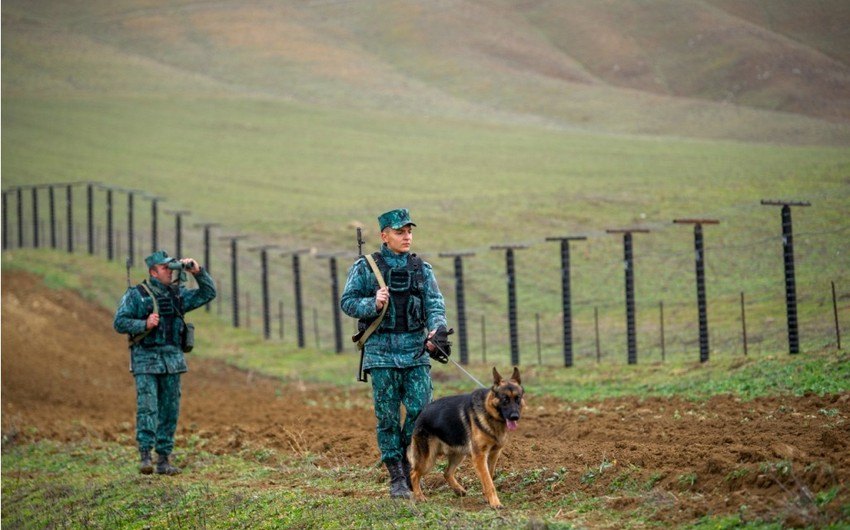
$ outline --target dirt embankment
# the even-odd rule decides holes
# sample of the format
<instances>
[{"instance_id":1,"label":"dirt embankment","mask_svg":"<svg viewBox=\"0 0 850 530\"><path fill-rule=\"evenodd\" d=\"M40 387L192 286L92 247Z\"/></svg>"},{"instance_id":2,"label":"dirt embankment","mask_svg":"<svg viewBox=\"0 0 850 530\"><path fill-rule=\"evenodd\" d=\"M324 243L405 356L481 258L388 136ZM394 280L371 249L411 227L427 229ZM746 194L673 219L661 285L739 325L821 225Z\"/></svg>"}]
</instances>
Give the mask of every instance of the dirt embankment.
<instances>
[{"instance_id":1,"label":"dirt embankment","mask_svg":"<svg viewBox=\"0 0 850 530\"><path fill-rule=\"evenodd\" d=\"M749 517L783 517L789 525L821 522L839 517L839 505L850 503L850 422L850 395L768 398L742 403L732 397L717 397L703 403L661 398L607 400L595 403L569 404L534 395L534 381L526 382L528 408L500 463L500 469L516 472L518 482L524 470L547 468L549 474L561 473L558 481L523 483L522 488L543 499L579 491L603 497L612 508L627 510L644 501L656 506L655 517L673 524L712 514L734 513L746 504ZM49 290L32 273L2 272L2 426L4 445L40 438L67 440L90 438L133 444L135 398L125 338L111 330L112 314L67 291ZM313 453L327 465L374 465L379 460L366 384L353 390L285 385L276 380L248 374L218 362L190 357L190 371L184 378L183 403L178 432L177 457L189 436L200 437L204 448L215 453L232 452L244 447L273 448L279 455ZM812 495L840 485L837 499L818 509ZM435 486L443 480L435 473L426 480ZM650 491L639 498L626 495L627 491ZM467 464L460 474L474 481ZM507 480L501 488L521 487Z\"/></svg>"}]
</instances>

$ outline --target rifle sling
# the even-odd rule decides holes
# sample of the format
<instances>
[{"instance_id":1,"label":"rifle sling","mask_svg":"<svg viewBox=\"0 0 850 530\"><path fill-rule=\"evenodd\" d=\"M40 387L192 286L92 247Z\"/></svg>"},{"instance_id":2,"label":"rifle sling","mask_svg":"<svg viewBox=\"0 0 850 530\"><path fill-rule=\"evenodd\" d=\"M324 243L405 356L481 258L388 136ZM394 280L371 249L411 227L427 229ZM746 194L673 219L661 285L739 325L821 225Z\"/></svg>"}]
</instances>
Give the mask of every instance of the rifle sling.
<instances>
[{"instance_id":1,"label":"rifle sling","mask_svg":"<svg viewBox=\"0 0 850 530\"><path fill-rule=\"evenodd\" d=\"M383 307L377 318L371 323L357 342L357 346L362 352L366 341L370 336L379 326L385 315L389 305L389 300ZM373 271L381 288L386 288L386 283L380 270L371 254L366 254L365 257Z\"/></svg>"},{"instance_id":2,"label":"rifle sling","mask_svg":"<svg viewBox=\"0 0 850 530\"><path fill-rule=\"evenodd\" d=\"M158 304L156 298L153 293L151 289L147 286L147 280L143 280L140 284L152 299L153 303L153 313L158 313ZM152 328L146 330L142 333L132 336L131 340L132 344L138 344L154 329Z\"/></svg>"}]
</instances>

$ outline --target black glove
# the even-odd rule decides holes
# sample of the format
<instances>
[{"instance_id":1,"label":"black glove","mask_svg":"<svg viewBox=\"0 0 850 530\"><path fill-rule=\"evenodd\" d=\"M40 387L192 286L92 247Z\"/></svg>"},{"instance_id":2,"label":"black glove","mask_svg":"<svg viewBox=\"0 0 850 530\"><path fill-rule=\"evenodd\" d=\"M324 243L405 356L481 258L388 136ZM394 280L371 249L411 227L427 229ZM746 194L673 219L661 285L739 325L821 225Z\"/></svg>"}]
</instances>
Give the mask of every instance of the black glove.
<instances>
[{"instance_id":1,"label":"black glove","mask_svg":"<svg viewBox=\"0 0 850 530\"><path fill-rule=\"evenodd\" d=\"M447 330L445 326L439 326L434 334L430 339L426 339L426 349L428 352L431 358L443 364L446 364L451 354L451 349L452 343L448 340L448 336L454 333L453 327ZM427 342L430 341L434 346L434 352L427 349Z\"/></svg>"}]
</instances>

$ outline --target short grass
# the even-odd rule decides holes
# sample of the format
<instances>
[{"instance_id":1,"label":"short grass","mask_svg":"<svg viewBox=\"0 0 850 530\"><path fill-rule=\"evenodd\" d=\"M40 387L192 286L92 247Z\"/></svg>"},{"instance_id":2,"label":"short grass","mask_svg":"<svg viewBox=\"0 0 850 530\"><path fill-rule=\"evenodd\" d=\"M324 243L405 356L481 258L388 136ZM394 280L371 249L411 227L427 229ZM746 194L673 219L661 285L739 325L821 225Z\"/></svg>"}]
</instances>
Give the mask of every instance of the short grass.
<instances>
[{"instance_id":1,"label":"short grass","mask_svg":"<svg viewBox=\"0 0 850 530\"><path fill-rule=\"evenodd\" d=\"M267 101L182 101L136 98L131 101L105 98L64 100L16 99L3 103L4 187L94 180L116 189L135 189L135 245L137 256L148 253L152 242L149 194L167 199L159 204L158 246L175 249L174 211L183 211L183 253L202 257L201 223L213 223L211 268L222 286L223 312L230 305L228 236L240 234L242 295L254 300L242 313L260 322L258 253L249 249L274 243L270 261L273 305L285 304L287 326L293 330L293 280L288 251L305 249L301 270L306 307L322 322L321 343L332 344L327 325L331 322L327 260L315 257L343 252L337 270L342 279L356 251L354 226L364 226L365 251L377 247L376 214L399 205L410 206L418 226L414 248L436 267L453 323L457 319L453 261L438 255L445 252L471 252L464 262L467 319L477 355L505 349L507 304L504 251L490 250L493 245L518 244L528 248L515 251L520 339L525 355L537 353L536 314L541 320L541 342L545 356L558 356L560 337L560 248L545 238L582 235L589 239L571 244L571 270L577 350L595 356L593 309L599 310L603 329L602 354L619 356L624 344L622 236L606 234L606 229L647 228L653 232L634 236L635 286L642 350L660 359L658 305L664 302L668 344L694 348L696 314L692 227L671 224L676 217L719 219L721 224L704 227L707 293L714 341L720 351L741 351L740 292L747 295L752 348L771 349L783 343L783 268L779 208L758 205L763 198L810 199L812 207L793 210L801 318L808 347L822 347L830 338L830 282L835 281L840 295L846 295L848 269L845 174L850 163L846 149L798 148L620 138L420 121L342 112L333 113ZM32 245L31 192L7 194L8 245ZM85 187L72 188L76 247L83 250L87 239ZM127 195L118 191L113 211L119 257L127 254ZM96 250L105 256L105 190L94 188ZM66 246L65 187L56 189L59 246ZM41 243L47 242L48 214L46 190L39 191ZM17 202L23 214L22 241L18 238Z\"/></svg>"},{"instance_id":2,"label":"short grass","mask_svg":"<svg viewBox=\"0 0 850 530\"><path fill-rule=\"evenodd\" d=\"M201 257L201 223L213 223L210 266L221 288L221 314L231 306L229 236L240 235L240 304L246 327L261 327L258 246L270 245L272 308L283 307L286 341L292 340L295 321L291 251L304 250L301 268L307 322L316 321L309 340L322 350L333 349L332 310L326 255L339 254L338 276L343 277L356 251L354 227L363 226L366 252L377 247L376 215L394 207L409 206L418 225L414 249L435 266L453 325L458 320L453 261L439 254L464 251L464 281L471 356L483 360L506 359L508 339L505 252L490 247L508 244L524 245L515 255L521 358L555 363L561 355L560 250L548 237L587 236L570 246L576 357L592 361L597 356L594 314L599 313L600 357L621 363L626 356L622 236L607 234L606 229L647 228L653 232L634 236L635 288L640 359L654 362L671 352L697 356L692 227L671 224L674 218L718 219L721 224L705 226L706 276L713 354L743 353L740 296L745 293L750 353L767 353L785 345L781 231L778 207L759 206L760 199L806 200L812 207L793 209L802 342L807 350L836 343L831 311L831 281L842 299L849 293L846 210L850 153L841 142L790 146L771 136L773 119L792 121L791 130L806 130L806 119L785 115L765 120L751 109L715 107L698 121L763 128L755 141L720 141L687 134L639 135L645 106L671 125L690 121L675 104L644 106L632 93L612 95L610 87L582 87L579 95L556 92L553 101L578 98L570 104L603 109L623 129L554 127L538 121L494 118L494 113L469 110L441 90L439 97L403 76L419 62L423 79L440 79L439 65L392 45L393 39L417 39L408 10L372 2L356 13L341 5L314 6L331 20L343 10L344 34L361 39L369 16L384 16L398 31L368 40L361 52L371 52L396 67L392 72L333 53L335 32L304 34L290 53L308 58L299 68L266 54L242 56L271 48L283 54L288 46L262 46L275 32L265 32L267 6L240 11L236 5L134 8L131 2L97 5L13 3L4 7L3 176L6 249L33 244L32 190L21 186L93 181L95 253L106 255L106 189L115 190L113 212L119 261L128 253L128 190L135 190L134 245L137 257L152 250L151 196L160 197L157 245L175 251L175 211L183 211L183 253ZM338 73L346 66L366 79L376 71L400 83L398 104L344 104L359 90L375 94L369 87L312 71L310 59ZM72 186L72 232L78 251L86 246L86 188ZM491 82L494 91L514 91L544 107L547 98L528 95L541 88L523 77L522 87ZM67 228L65 187L56 190L59 247L65 247ZM47 190L40 189L38 224L42 243L48 240ZM477 102L476 91L460 79L450 88ZM664 304L665 344L661 343L660 303ZM255 42L236 29L254 25ZM313 97L286 97L289 89ZM438 9L427 20L440 21Z\"/></svg>"},{"instance_id":3,"label":"short grass","mask_svg":"<svg viewBox=\"0 0 850 530\"><path fill-rule=\"evenodd\" d=\"M590 495L553 493L566 471L544 467L499 477L500 495L513 508L498 513L475 504L430 503L420 504L397 503L385 498L379 468L318 467L310 453L284 457L264 448L246 447L226 456L210 455L190 438L177 456L187 471L175 480L140 476L127 463L138 458L128 434L115 443L86 440L65 443L45 441L22 445L3 439L3 526L13 528L79 527L112 528L400 528L486 528L527 527L570 528L558 514L571 513L570 520L593 526L637 528L646 526L654 504L652 470L624 469L610 481L610 494L645 499L628 510L614 510ZM744 400L775 394L834 394L850 390L850 361L846 354L832 350L792 356L778 352L756 358L715 359L703 365L695 362L644 363L634 366L583 363L571 369L523 364L523 379L533 382L536 395L549 395L564 400L565 405L623 396L687 396L697 402L717 394L733 394ZM248 330L218 325L220 316L200 310L192 315L199 328L197 354L294 382L323 383L350 388L350 403L316 404L322 406L369 406L368 387L354 381L356 357L269 343ZM3 252L3 269L26 269L43 276L51 287L77 290L95 303L111 308L120 294L121 266L91 256L48 251L23 250ZM440 381L438 394L467 391L475 385L451 365L433 370ZM695 528L773 528L772 523L748 523L744 514L721 518L709 516L695 524ZM592 482L606 471L605 461L585 470L581 480ZM476 361L467 368L483 381L491 368ZM553 491L552 497L527 498L526 491ZM363 495L339 497L340 484ZM444 486L434 492L435 497L455 498ZM813 492L824 503L836 492ZM678 482L685 495L690 478L682 475ZM395 515L391 522L385 517L389 510Z\"/></svg>"},{"instance_id":4,"label":"short grass","mask_svg":"<svg viewBox=\"0 0 850 530\"><path fill-rule=\"evenodd\" d=\"M439 252L475 252L464 260L471 370L484 379L491 365L509 366L504 253L489 247L512 242L528 247L516 253L521 362L553 396L579 400L633 393L669 395L685 391L698 398L720 392L752 397L771 392L834 392L843 380L822 378L815 363L827 363L833 373L845 373L847 360L836 356L830 283L838 288L840 330L846 343L850 256L847 249L850 155L844 126L792 115L703 102L664 100L605 87L564 86L524 75L483 78L460 63L436 62L433 56L405 54L396 39L417 39L410 12L373 2L356 13L348 3L317 3L316 19L286 31L315 62L252 54L247 48L265 50L267 12L255 9L232 18L233 3L219 8L180 5L142 9L132 3L4 2L2 136L4 249L2 267L37 270L53 285L72 287L108 309L115 306L127 282L121 264L127 252L126 193L116 193L117 260L105 263L104 188L137 190L134 282L145 273L137 264L151 246L150 195L162 198L158 246L174 249L173 211L186 210L184 255L202 256L199 223L216 223L210 267L222 293L209 312L198 312L200 352L286 379L355 385L356 357L347 339L352 323L345 318L345 354L332 354L331 299L325 254L340 253L340 277L355 254L354 227L363 225L367 250L376 247L375 216L386 209L409 206L418 224L415 247L436 267L452 322L457 329L452 262ZM16 507L3 510L3 525L109 527L133 513L153 527L197 526L248 527L251 521L272 521L286 504L294 512L290 527L315 527L326 512L342 518L363 509L362 526L381 526L385 505L334 500L320 493L306 497L277 489L250 490L183 478L179 486L152 485L113 467L114 482L99 485L77 482L87 472L77 461L61 459L67 469L51 469L46 454L89 454L96 469L127 458L121 447L45 446L4 453L3 493ZM22 186L84 181L104 184L95 188L95 258L85 256L85 187L73 186L75 253L15 249L33 244L30 191L5 193ZM807 356L787 356L779 208L759 206L759 199L811 200L813 207L794 209L801 338ZM722 224L705 228L712 361L697 365L692 229L670 223L680 217L717 218ZM639 366L625 367L622 238L605 232L606 228L652 228L634 237ZM571 245L576 367L570 370L547 369L562 366L559 248L545 237L586 234L588 240ZM436 527L532 526L540 512L506 516L444 512L432 506L410 519ZM262 340L257 245L272 244L273 338ZM308 345L294 348L293 278L288 250L308 249L302 260ZM228 236L247 235L240 243L242 327L227 327L231 305ZM372 38L370 15L395 21L392 32ZM343 54L344 32L356 33L366 55ZM64 188L58 188L59 247L66 245ZM750 355L743 354L740 294L745 293ZM448 365L445 388L463 388L470 382ZM45 190L40 190L41 243L48 241ZM596 512L595 500L571 498L569 510ZM32 470L36 487L6 473L7 468ZM300 484L311 478L307 461L292 464ZM243 483L263 466L235 465ZM323 17L342 26L315 25L315 35L299 33ZM734 526L739 520L709 520L705 525ZM666 343L660 341L662 301ZM132 498L145 498L139 506L120 504ZM374 488L367 476L358 487Z\"/></svg>"},{"instance_id":5,"label":"short grass","mask_svg":"<svg viewBox=\"0 0 850 530\"><path fill-rule=\"evenodd\" d=\"M525 526L529 521L522 508L506 514L488 510L460 510L435 503L416 504L395 502L379 494L385 489L377 469L321 469L311 465L308 458L281 467L264 465L247 455L217 456L191 451L191 464L184 475L176 479L166 479L156 476L140 476L125 462L135 458L135 451L113 444L94 447L79 443L65 444L42 442L4 452L3 493L4 497L3 526L11 528L81 527L112 528L428 528L497 528ZM363 494L344 498L338 495L341 485L348 491L357 491ZM393 513L392 521L388 520L387 513Z\"/></svg>"},{"instance_id":6,"label":"short grass","mask_svg":"<svg viewBox=\"0 0 850 530\"><path fill-rule=\"evenodd\" d=\"M628 365L618 359L581 357L571 369L555 369L563 366L561 359L549 357L540 365L534 357L522 364L524 372L546 393L571 402L632 395L652 396L687 395L694 399L702 399L717 394L734 394L746 399L779 393L801 394L806 393L825 394L839 392L847 388L850 370L846 355L833 348L810 349L802 355L790 355L779 349L752 355L736 354L715 355L708 363L699 363L697 357L684 356L675 351L663 362L659 359ZM349 346L341 355L317 346L310 341L302 348L276 339L266 340L254 330L231 327L228 314L221 315L214 311L196 310L191 316L197 327L197 354L219 359L241 368L271 375L290 382L324 383L362 387L362 383L356 383L357 355ZM69 288L112 311L126 288L125 270L118 264L83 254L69 254L59 251L23 249L3 252L3 270L27 270L43 276L47 284L54 288ZM466 375L450 364L435 369L447 393L468 389L472 383ZM493 356L485 361L477 356L470 358L469 369L476 378L487 383L492 366L507 369L510 365L508 356ZM456 345L453 359L460 360Z\"/></svg>"}]
</instances>

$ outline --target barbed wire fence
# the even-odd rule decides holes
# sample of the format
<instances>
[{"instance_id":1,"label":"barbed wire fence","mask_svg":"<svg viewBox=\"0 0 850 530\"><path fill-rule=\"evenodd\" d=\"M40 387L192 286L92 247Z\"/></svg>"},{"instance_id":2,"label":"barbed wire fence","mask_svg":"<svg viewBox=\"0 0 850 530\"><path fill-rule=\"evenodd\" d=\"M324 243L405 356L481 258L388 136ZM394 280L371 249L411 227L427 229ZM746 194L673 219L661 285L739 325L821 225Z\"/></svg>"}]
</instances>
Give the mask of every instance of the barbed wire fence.
<instances>
[{"instance_id":1,"label":"barbed wire fence","mask_svg":"<svg viewBox=\"0 0 850 530\"><path fill-rule=\"evenodd\" d=\"M752 230L709 228L702 239L702 225L724 223L711 218L684 219L682 224L694 225L694 232L657 224L650 229L629 228L574 235L556 235L539 240L494 244L479 248L421 254L435 269L451 320L459 327L455 349L463 365L472 362L571 366L575 364L659 362L680 358L706 362L713 355L751 355L841 347L850 309L850 270L842 269L830 279L817 274L819 261L833 257L846 263L850 226L814 225L814 229L793 234L801 276L795 276L789 207L804 204L763 201L766 206L782 206L782 234L776 222ZM259 333L266 340L339 353L356 352L348 337L355 332L355 322L339 312L339 300L347 270L358 254L353 249L320 252L307 248L290 248L230 229L219 222L194 218L192 211L145 191L84 181L8 188L2 191L2 249L47 248L96 256L127 264L139 279L144 277L143 257L162 247L174 255L198 258L216 279L219 295L207 308L232 325ZM754 247L771 257L750 263ZM377 251L378 241L368 241L364 252ZM789 282L797 281L789 295Z\"/></svg>"}]
</instances>

